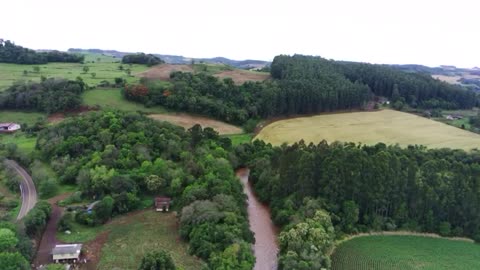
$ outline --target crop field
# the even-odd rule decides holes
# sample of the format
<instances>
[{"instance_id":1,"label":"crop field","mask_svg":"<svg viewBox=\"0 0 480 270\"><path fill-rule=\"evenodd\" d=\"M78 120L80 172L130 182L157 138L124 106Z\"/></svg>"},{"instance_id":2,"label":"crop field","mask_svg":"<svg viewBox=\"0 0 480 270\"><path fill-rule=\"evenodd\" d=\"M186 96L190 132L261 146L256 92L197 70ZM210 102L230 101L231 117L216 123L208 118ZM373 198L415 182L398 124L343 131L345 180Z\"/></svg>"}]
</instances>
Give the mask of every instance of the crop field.
<instances>
[{"instance_id":1,"label":"crop field","mask_svg":"<svg viewBox=\"0 0 480 270\"><path fill-rule=\"evenodd\" d=\"M160 106L156 106L149 108L146 107L142 104L126 100L122 95L120 89L96 89L94 90L89 90L83 93L83 103L88 106L99 106L104 109L112 108L115 109L127 111L140 111L146 113L162 113L166 112L166 109Z\"/></svg>"},{"instance_id":2,"label":"crop field","mask_svg":"<svg viewBox=\"0 0 480 270\"><path fill-rule=\"evenodd\" d=\"M469 242L418 236L393 236L370 236L358 237L340 244L335 250L332 256L332 269L335 270L400 270L449 270L480 269L480 245Z\"/></svg>"},{"instance_id":3,"label":"crop field","mask_svg":"<svg viewBox=\"0 0 480 270\"><path fill-rule=\"evenodd\" d=\"M255 138L277 145L284 143L292 144L302 139L307 143L311 142L318 143L323 140L330 142L336 141L360 143L371 145L381 142L388 144L397 144L404 146L417 144L426 146L430 148L455 148L467 150L480 147L480 135L422 117L411 114L390 110L380 110L382 111L327 114L308 117L293 118L274 122L263 128Z\"/></svg>"},{"instance_id":4,"label":"crop field","mask_svg":"<svg viewBox=\"0 0 480 270\"><path fill-rule=\"evenodd\" d=\"M43 65L27 65L0 63L0 91L6 89L16 81L22 80L29 81L40 81L41 76L47 77L60 77L70 79L75 79L80 76L89 86L94 86L105 80L110 82L114 82L114 78L121 77L127 80L127 82L135 82L139 79L132 75L149 69L144 65L122 65L124 70L119 69L120 64L119 59L99 54L86 54L85 64L77 63L50 63ZM87 73L82 70L86 65L89 69ZM130 68L131 74L130 77L125 71ZM38 72L34 71L35 66L40 68ZM95 73L94 77L91 73Z\"/></svg>"},{"instance_id":5,"label":"crop field","mask_svg":"<svg viewBox=\"0 0 480 270\"><path fill-rule=\"evenodd\" d=\"M238 134L243 132L241 128L231 125L227 123L223 122L200 116L196 116L183 113L178 113L176 114L154 114L150 115L151 118L157 120L162 121L166 121L176 125L184 127L186 129L190 128L196 124L200 124L203 127L210 127L214 129L220 133L218 134Z\"/></svg>"}]
</instances>

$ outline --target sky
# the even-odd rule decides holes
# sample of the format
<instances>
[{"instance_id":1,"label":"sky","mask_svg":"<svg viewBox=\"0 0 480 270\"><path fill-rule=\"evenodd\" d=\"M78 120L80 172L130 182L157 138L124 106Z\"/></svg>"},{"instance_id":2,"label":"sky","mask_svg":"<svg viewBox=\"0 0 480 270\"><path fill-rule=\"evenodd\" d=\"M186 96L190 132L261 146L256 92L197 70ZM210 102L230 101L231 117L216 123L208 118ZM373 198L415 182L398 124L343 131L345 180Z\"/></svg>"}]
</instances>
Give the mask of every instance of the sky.
<instances>
[{"instance_id":1,"label":"sky","mask_svg":"<svg viewBox=\"0 0 480 270\"><path fill-rule=\"evenodd\" d=\"M480 66L480 1L476 0L394 0L243 0L239 1L219 0L136 0L132 1L112 0L14 0L2 2L0 6L0 38L11 40L20 45L34 49L100 48L124 51L180 55L201 58L221 56L239 60L248 59L271 60L277 54L297 54L316 55L330 59L389 64L421 64L430 66L453 65L460 67Z\"/></svg>"}]
</instances>

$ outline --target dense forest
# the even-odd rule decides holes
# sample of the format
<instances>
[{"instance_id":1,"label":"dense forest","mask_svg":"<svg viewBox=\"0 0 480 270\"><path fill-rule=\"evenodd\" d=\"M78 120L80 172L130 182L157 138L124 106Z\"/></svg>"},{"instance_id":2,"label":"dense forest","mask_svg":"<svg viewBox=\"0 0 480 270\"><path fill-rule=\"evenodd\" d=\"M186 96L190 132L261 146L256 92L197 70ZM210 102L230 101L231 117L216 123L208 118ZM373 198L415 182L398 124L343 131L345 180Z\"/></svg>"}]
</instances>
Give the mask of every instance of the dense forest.
<instances>
[{"instance_id":1,"label":"dense forest","mask_svg":"<svg viewBox=\"0 0 480 270\"><path fill-rule=\"evenodd\" d=\"M175 207L180 213L180 230L182 237L190 242L190 252L207 261L212 269L218 269L222 265L230 265L234 269L252 269L254 258L250 247L253 237L249 229L246 215L245 198L242 192L242 186L234 174L236 159L231 153L232 147L229 139L219 137L218 133L210 128L203 129L197 125L185 132L184 129L165 122L158 122L135 113L108 112L96 112L68 120L42 131L38 136L37 147L43 160L50 163L63 183L77 183L81 192L78 196L85 198L96 198L102 201L95 206L92 215L80 211L75 217L67 215L61 223L62 228L68 228L68 223L75 221L87 225L94 226L105 222L112 216L122 214L141 207L145 195L151 204L151 197L157 195L169 196L173 198Z\"/></svg>"},{"instance_id":2,"label":"dense forest","mask_svg":"<svg viewBox=\"0 0 480 270\"><path fill-rule=\"evenodd\" d=\"M420 107L430 109L469 109L477 105L478 101L475 92L465 89L460 86L451 84L438 80L432 78L430 74L420 73L410 73L401 71L386 65L377 65L361 63L343 62L336 62L337 65L347 78L353 81L360 81L368 85L375 95L387 97L391 98L394 103L398 101L408 104L413 107Z\"/></svg>"},{"instance_id":3,"label":"dense forest","mask_svg":"<svg viewBox=\"0 0 480 270\"><path fill-rule=\"evenodd\" d=\"M0 44L0 62L6 63L23 64L45 64L49 62L65 62L80 63L84 61L84 56L82 55L72 54L64 52L55 51L43 52L37 52L33 50L16 45L12 42L7 40Z\"/></svg>"},{"instance_id":4,"label":"dense forest","mask_svg":"<svg viewBox=\"0 0 480 270\"><path fill-rule=\"evenodd\" d=\"M395 146L387 146L381 143L374 146L364 146L351 143L321 143L317 145L306 145L302 142L289 146L273 147L259 140L250 145L241 145L236 150L236 154L243 163L251 168L251 181L260 199L271 205L273 221L285 228L280 236L281 251L280 262L282 269L320 269L312 266L332 244L331 225L335 228L336 236L361 232L401 229L424 232L434 232L444 236L468 236L480 242L480 193L478 188L480 181L480 153L476 151L469 153L459 150L442 149L436 150L428 150L424 147L412 146L405 149ZM319 225L311 219L317 219L323 216L323 242L316 241L314 234L296 242L295 249L291 248L289 235L302 228L304 229ZM292 258L297 262L303 261L308 267L290 267ZM313 250L307 247L311 244L322 245ZM328 266L328 257L324 259L324 266ZM320 208L327 212L316 213Z\"/></svg>"},{"instance_id":5,"label":"dense forest","mask_svg":"<svg viewBox=\"0 0 480 270\"><path fill-rule=\"evenodd\" d=\"M201 73L197 74L177 72L171 74L172 87L159 86L144 80L141 85L127 85L124 90L124 96L128 99L143 103L149 106L159 104L171 109L206 115L231 123L241 125L254 119L303 114L311 114L328 111L359 109L369 108L374 96L382 96L391 99L395 109L402 109L406 104L414 108L433 109L468 109L478 104L478 98L474 92L433 79L429 75L408 73L389 66L331 61L318 57L296 55L294 56L276 56L271 66L271 75L273 79L262 82L247 82L241 85L235 85L231 79L221 79Z\"/></svg>"},{"instance_id":6,"label":"dense forest","mask_svg":"<svg viewBox=\"0 0 480 270\"><path fill-rule=\"evenodd\" d=\"M139 54L130 54L123 56L122 61L122 63L127 64L145 64L143 65L151 66L164 63L164 61L159 58L155 55L142 53L137 53Z\"/></svg>"},{"instance_id":7,"label":"dense forest","mask_svg":"<svg viewBox=\"0 0 480 270\"><path fill-rule=\"evenodd\" d=\"M86 86L80 79L75 81L62 79L51 79L43 79L41 83L27 82L20 82L16 83L4 91L0 93L0 109L22 109L40 111L50 113L62 111L69 109L74 109L80 106L82 102L81 95Z\"/></svg>"}]
</instances>

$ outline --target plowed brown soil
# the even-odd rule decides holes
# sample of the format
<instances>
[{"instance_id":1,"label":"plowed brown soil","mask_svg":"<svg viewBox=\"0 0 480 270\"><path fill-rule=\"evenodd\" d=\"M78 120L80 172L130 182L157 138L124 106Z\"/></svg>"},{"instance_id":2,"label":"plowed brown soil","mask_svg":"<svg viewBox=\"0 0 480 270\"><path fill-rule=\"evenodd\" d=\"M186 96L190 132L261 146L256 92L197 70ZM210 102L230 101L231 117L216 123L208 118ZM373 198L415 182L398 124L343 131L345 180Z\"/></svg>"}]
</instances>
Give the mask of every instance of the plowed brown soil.
<instances>
[{"instance_id":1,"label":"plowed brown soil","mask_svg":"<svg viewBox=\"0 0 480 270\"><path fill-rule=\"evenodd\" d=\"M170 74L175 71L190 72L194 72L194 71L191 66L187 65L164 64L161 64L153 67L143 72L136 74L136 76L151 79L169 80L170 78Z\"/></svg>"}]
</instances>

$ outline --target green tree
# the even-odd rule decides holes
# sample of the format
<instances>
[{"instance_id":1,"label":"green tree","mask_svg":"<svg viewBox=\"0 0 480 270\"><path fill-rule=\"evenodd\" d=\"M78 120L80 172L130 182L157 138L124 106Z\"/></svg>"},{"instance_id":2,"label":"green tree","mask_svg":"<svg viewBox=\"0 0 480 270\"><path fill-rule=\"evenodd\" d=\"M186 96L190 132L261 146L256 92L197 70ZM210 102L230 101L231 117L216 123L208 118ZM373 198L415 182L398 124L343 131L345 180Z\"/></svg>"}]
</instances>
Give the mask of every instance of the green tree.
<instances>
[{"instance_id":1,"label":"green tree","mask_svg":"<svg viewBox=\"0 0 480 270\"><path fill-rule=\"evenodd\" d=\"M96 77L96 73L94 72L93 72L90 74L92 78L95 78Z\"/></svg>"},{"instance_id":2,"label":"green tree","mask_svg":"<svg viewBox=\"0 0 480 270\"><path fill-rule=\"evenodd\" d=\"M252 250L250 244L243 242L239 243L235 243L226 248L222 253L216 253L212 254L211 262L210 264L212 269L221 270L231 270L235 269L242 270L249 270L253 268L255 262L255 258L252 253Z\"/></svg>"},{"instance_id":3,"label":"green tree","mask_svg":"<svg viewBox=\"0 0 480 270\"><path fill-rule=\"evenodd\" d=\"M0 252L12 251L17 244L18 240L14 232L9 229L5 228L0 228Z\"/></svg>"},{"instance_id":4,"label":"green tree","mask_svg":"<svg viewBox=\"0 0 480 270\"><path fill-rule=\"evenodd\" d=\"M40 71L40 67L39 66L35 66L34 65L33 70L35 73L39 73Z\"/></svg>"},{"instance_id":5,"label":"green tree","mask_svg":"<svg viewBox=\"0 0 480 270\"><path fill-rule=\"evenodd\" d=\"M84 66L83 69L83 73L86 73L84 74L88 73L89 69L90 70L88 66Z\"/></svg>"},{"instance_id":6,"label":"green tree","mask_svg":"<svg viewBox=\"0 0 480 270\"><path fill-rule=\"evenodd\" d=\"M96 223L104 223L109 220L112 214L113 209L114 205L114 201L112 197L110 196L106 196L97 204L96 204L93 210L94 212Z\"/></svg>"},{"instance_id":7,"label":"green tree","mask_svg":"<svg viewBox=\"0 0 480 270\"><path fill-rule=\"evenodd\" d=\"M3 252L1 253L0 254L0 266L2 270L27 270L31 269L29 264L25 258L18 252L10 253L12 252Z\"/></svg>"},{"instance_id":8,"label":"green tree","mask_svg":"<svg viewBox=\"0 0 480 270\"><path fill-rule=\"evenodd\" d=\"M280 269L315 269L330 268L330 260L327 253L334 244L334 229L329 214L323 210L318 210L315 214L313 218L308 218L303 222L296 224L291 228L281 233L279 237L281 252L279 260Z\"/></svg>"},{"instance_id":9,"label":"green tree","mask_svg":"<svg viewBox=\"0 0 480 270\"><path fill-rule=\"evenodd\" d=\"M156 175L151 175L147 177L146 176L145 182L149 191L155 193L161 192L164 187L165 187L166 183L166 181L162 178Z\"/></svg>"},{"instance_id":10,"label":"green tree","mask_svg":"<svg viewBox=\"0 0 480 270\"><path fill-rule=\"evenodd\" d=\"M48 198L54 195L55 195L58 190L58 185L55 179L46 179L41 182L39 186L40 196L43 198Z\"/></svg>"},{"instance_id":11,"label":"green tree","mask_svg":"<svg viewBox=\"0 0 480 270\"><path fill-rule=\"evenodd\" d=\"M171 258L170 254L165 251L161 250L156 250L158 251L153 251L146 254L143 258L140 265L139 270L175 270L176 268L172 258Z\"/></svg>"}]
</instances>

